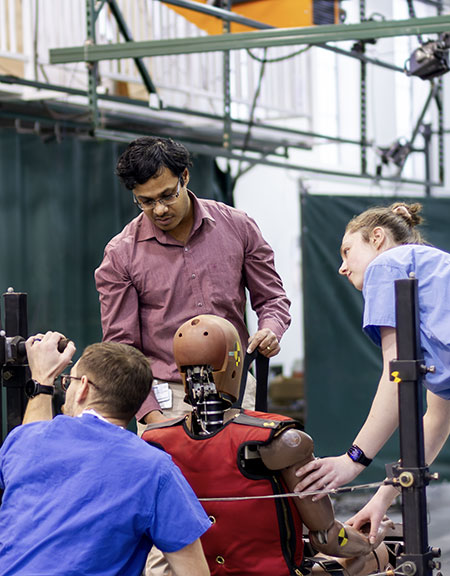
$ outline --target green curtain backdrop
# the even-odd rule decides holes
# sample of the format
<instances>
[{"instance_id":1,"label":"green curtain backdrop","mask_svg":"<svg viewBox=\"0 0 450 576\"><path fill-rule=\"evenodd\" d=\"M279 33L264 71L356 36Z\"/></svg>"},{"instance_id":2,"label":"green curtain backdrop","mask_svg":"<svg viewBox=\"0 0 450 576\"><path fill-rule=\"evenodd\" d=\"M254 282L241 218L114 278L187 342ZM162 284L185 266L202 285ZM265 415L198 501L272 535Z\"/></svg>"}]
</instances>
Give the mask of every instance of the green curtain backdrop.
<instances>
[{"instance_id":1,"label":"green curtain backdrop","mask_svg":"<svg viewBox=\"0 0 450 576\"><path fill-rule=\"evenodd\" d=\"M337 274L341 262L339 250L345 227L351 217L373 205L388 205L400 198L323 196L303 195L302 200L303 284L304 294L305 350L305 368L307 408L306 429L314 438L317 454L323 456L341 454L347 450L367 415L381 372L381 352L361 331L363 303L362 294L351 286L347 279ZM413 200L423 203L423 215L426 221L423 232L428 241L442 249L450 252L450 199L424 198ZM384 464L395 461L399 458L398 437L396 433L369 468L357 478L357 482L382 480L384 472ZM450 441L431 470L440 472L442 477L450 479Z\"/></svg>"},{"instance_id":2,"label":"green curtain backdrop","mask_svg":"<svg viewBox=\"0 0 450 576\"><path fill-rule=\"evenodd\" d=\"M28 294L28 318L29 334L51 330L60 331L76 343L78 356L88 344L101 340L100 310L93 275L102 258L105 245L130 220L140 212L132 202L131 193L122 186L114 174L117 159L127 144L67 138L60 141L45 141L35 134L19 134L11 130L1 130L0 136L0 295L10 287ZM190 186L199 196L222 200L224 196L223 187L224 179L213 158L194 155ZM2 301L2 324L4 323Z\"/></svg>"},{"instance_id":3,"label":"green curtain backdrop","mask_svg":"<svg viewBox=\"0 0 450 576\"><path fill-rule=\"evenodd\" d=\"M93 273L101 261L105 245L138 211L131 201L131 193L121 186L114 174L116 160L126 145L110 142L85 141L74 138L66 139L61 142L44 142L38 136L18 134L13 131L0 131L0 294L12 286L17 291L28 292L29 332L52 330L59 330L75 341L80 352L87 344L101 340L99 308ZM199 196L219 199L223 197L220 174L212 158L195 156L190 186Z\"/></svg>"}]
</instances>

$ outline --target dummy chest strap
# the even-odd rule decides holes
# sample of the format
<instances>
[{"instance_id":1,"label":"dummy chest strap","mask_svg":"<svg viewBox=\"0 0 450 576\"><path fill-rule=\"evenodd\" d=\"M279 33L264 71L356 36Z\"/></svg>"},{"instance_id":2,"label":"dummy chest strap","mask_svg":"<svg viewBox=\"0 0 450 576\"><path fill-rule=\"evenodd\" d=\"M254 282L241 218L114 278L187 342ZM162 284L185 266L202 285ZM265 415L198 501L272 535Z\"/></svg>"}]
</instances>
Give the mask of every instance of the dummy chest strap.
<instances>
[{"instance_id":1,"label":"dummy chest strap","mask_svg":"<svg viewBox=\"0 0 450 576\"><path fill-rule=\"evenodd\" d=\"M257 349L250 354L246 353L244 360L241 380L239 397L237 401L233 404L233 408L241 409L246 386L247 376L251 364L256 358L256 390L255 409L256 411L267 412L268 375L269 369L269 359L258 352Z\"/></svg>"}]
</instances>

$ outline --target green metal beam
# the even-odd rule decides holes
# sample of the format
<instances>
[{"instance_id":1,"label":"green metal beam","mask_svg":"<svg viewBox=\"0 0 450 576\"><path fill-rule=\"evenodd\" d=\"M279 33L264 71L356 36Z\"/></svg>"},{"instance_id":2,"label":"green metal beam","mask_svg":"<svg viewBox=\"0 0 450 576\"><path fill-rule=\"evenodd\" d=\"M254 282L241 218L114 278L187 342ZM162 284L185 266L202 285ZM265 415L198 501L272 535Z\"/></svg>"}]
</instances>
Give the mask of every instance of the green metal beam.
<instances>
[{"instance_id":1,"label":"green metal beam","mask_svg":"<svg viewBox=\"0 0 450 576\"><path fill-rule=\"evenodd\" d=\"M300 165L286 161L272 160L265 157L255 157L248 154L240 154L235 151L231 151L224 148L212 145L195 143L184 138L180 137L178 140L184 144L191 152L210 156L236 160L247 163L251 166L262 165L287 169L308 173L322 175L332 177L336 176L351 180L355 180L377 182L390 182L399 184L423 186L428 185L432 187L442 187L443 183L430 181L404 178L394 176L390 177L386 177L375 175L324 169L308 166ZM97 129L94 135L98 138L114 141L129 142L141 136L143 134L121 132L105 129Z\"/></svg>"},{"instance_id":2,"label":"green metal beam","mask_svg":"<svg viewBox=\"0 0 450 576\"><path fill-rule=\"evenodd\" d=\"M185 38L99 45L88 45L50 50L50 64L58 64L84 61L91 62L114 59L135 58L206 52L307 44L320 44L331 42L369 40L378 38L440 33L450 31L450 15L390 21L368 21L357 24L330 25L296 28L264 30L214 36Z\"/></svg>"}]
</instances>

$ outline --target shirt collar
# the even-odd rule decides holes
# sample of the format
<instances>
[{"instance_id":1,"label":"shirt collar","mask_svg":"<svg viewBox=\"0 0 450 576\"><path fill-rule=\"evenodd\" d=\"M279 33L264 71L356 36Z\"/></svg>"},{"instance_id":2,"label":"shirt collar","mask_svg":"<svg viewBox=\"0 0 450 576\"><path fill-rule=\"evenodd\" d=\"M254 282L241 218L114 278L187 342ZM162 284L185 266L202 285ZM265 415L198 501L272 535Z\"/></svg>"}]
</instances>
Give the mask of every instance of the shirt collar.
<instances>
[{"instance_id":1,"label":"shirt collar","mask_svg":"<svg viewBox=\"0 0 450 576\"><path fill-rule=\"evenodd\" d=\"M174 243L179 243L167 233L158 228L143 212L137 217L138 223L138 227L136 235L136 241L138 242L152 239L156 239L162 243L168 243L168 240ZM200 202L193 192L187 190L192 203L194 211L194 222L191 234L193 234L201 225L204 219L205 220L215 221L209 206L206 202Z\"/></svg>"},{"instance_id":2,"label":"shirt collar","mask_svg":"<svg viewBox=\"0 0 450 576\"><path fill-rule=\"evenodd\" d=\"M86 414L91 415L99 419L112 425L114 425L114 424L105 418L103 416L93 409L84 409L82 413L77 416L77 417L81 417ZM120 426L118 426L121 428L124 428Z\"/></svg>"}]
</instances>

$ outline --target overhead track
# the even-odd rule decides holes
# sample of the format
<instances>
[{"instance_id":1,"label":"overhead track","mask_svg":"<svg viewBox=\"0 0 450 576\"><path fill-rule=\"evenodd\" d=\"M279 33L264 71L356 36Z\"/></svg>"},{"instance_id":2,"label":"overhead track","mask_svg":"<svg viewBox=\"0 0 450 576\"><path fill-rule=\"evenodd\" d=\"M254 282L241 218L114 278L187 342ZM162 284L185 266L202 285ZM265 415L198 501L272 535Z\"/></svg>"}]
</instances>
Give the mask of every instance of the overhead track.
<instances>
[{"instance_id":1,"label":"overhead track","mask_svg":"<svg viewBox=\"0 0 450 576\"><path fill-rule=\"evenodd\" d=\"M98 45L87 44L83 46L54 49L49 51L51 65L83 61L88 62L117 59L150 57L244 49L250 49L303 44L316 45L331 42L366 40L381 38L450 32L450 15L434 17L389 21L368 21L358 24L327 25L302 28L276 29L203 37L193 37L165 40L159 40Z\"/></svg>"}]
</instances>

